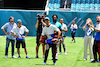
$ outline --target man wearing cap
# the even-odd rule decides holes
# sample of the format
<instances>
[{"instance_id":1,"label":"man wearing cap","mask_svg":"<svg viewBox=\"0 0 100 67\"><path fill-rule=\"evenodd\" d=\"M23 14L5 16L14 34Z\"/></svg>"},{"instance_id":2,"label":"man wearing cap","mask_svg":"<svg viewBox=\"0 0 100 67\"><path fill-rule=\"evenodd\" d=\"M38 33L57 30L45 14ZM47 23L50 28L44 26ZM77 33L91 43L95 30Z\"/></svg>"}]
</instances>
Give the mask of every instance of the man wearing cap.
<instances>
[{"instance_id":1,"label":"man wearing cap","mask_svg":"<svg viewBox=\"0 0 100 67\"><path fill-rule=\"evenodd\" d=\"M20 44L22 44L22 48L24 48L26 54L26 58L30 59L30 58L27 54L26 44L25 41L25 37L28 35L29 31L26 27L22 25L22 21L23 20L19 19L17 21L17 27L14 27L11 31L12 34L15 38L16 36L16 46L18 53L19 57L18 55L19 60L21 58L20 55ZM24 33L24 32L26 32L25 36Z\"/></svg>"},{"instance_id":2,"label":"man wearing cap","mask_svg":"<svg viewBox=\"0 0 100 67\"><path fill-rule=\"evenodd\" d=\"M6 40L6 45L5 54L5 58L8 58L8 50L10 42L11 42L12 48L12 58L16 58L14 54L14 50L15 38L11 33L12 28L15 26L17 26L15 22L14 24L14 17L11 16L9 19L9 22L2 26L1 28L6 35L7 35ZM5 31L5 29L6 29L6 30Z\"/></svg>"},{"instance_id":3,"label":"man wearing cap","mask_svg":"<svg viewBox=\"0 0 100 67\"><path fill-rule=\"evenodd\" d=\"M53 32L56 31L58 32L58 36L57 40L59 38L61 33L59 29L54 25L50 24L50 20L47 16L44 20L45 20L46 26L43 28L42 33L40 39L42 39L42 36L46 35L47 37L47 39L52 39L51 35L55 33ZM46 49L44 61L43 65L46 65L46 63L49 51L50 47L52 47L52 49L53 61L54 65L56 65L56 61L55 57L56 53L56 45L58 41L56 41L52 44L48 43L46 45Z\"/></svg>"}]
</instances>

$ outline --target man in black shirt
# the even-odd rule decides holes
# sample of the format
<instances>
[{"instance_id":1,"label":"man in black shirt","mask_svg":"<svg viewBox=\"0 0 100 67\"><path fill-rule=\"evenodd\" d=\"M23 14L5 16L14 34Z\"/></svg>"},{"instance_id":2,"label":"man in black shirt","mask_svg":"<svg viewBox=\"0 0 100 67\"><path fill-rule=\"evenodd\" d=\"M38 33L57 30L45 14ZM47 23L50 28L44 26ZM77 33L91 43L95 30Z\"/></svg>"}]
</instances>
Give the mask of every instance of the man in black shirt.
<instances>
[{"instance_id":1,"label":"man in black shirt","mask_svg":"<svg viewBox=\"0 0 100 67\"><path fill-rule=\"evenodd\" d=\"M42 31L43 26L47 25L43 22L43 20L46 16L46 13L41 14L43 15L43 17L40 21L38 17L37 20L35 27L37 28L37 32L36 43L37 43L36 50L36 58L40 58L38 56L39 45L40 45L39 41ZM42 44L43 48L43 59L45 56L45 46L46 45Z\"/></svg>"}]
</instances>

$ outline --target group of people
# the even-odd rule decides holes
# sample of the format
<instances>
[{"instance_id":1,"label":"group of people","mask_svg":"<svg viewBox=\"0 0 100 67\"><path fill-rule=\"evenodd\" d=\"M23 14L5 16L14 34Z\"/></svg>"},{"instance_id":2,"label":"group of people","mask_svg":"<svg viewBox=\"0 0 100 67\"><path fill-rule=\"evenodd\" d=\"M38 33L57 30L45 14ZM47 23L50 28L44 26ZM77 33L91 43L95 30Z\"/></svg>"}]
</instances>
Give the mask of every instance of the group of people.
<instances>
[{"instance_id":1,"label":"group of people","mask_svg":"<svg viewBox=\"0 0 100 67\"><path fill-rule=\"evenodd\" d=\"M52 48L52 59L55 66L56 64L56 60L58 60L58 49L59 47L59 52L60 56L62 54L61 49L61 45L62 43L65 55L67 55L67 53L65 43L65 32L67 32L68 31L67 26L67 25L63 23L64 21L64 19L62 18L59 19L59 21L57 21L58 17L55 13L52 17L53 22L50 21L49 17L46 17L46 13L43 13L43 17L41 19L37 17L37 21L35 26L37 29L36 44L37 44L36 47L36 58L39 58L38 53L39 48L40 44L42 44L43 48L43 55L44 61L43 65L46 65L46 63L50 47ZM22 44L22 48L24 48L26 56L26 58L30 59L30 58L27 54L26 44L25 41L25 37L28 35L29 31L23 24L22 26L22 20L20 19L17 20L17 24L15 23L14 22L14 18L12 15L9 19L9 22L3 25L1 28L5 34L7 34L6 42L5 57L6 58L8 58L8 48L11 41L12 49L12 58L16 58L16 56L14 54L14 44L16 39L16 46L18 54L18 58L20 59L21 58L20 53L20 44ZM89 17L86 21L86 23L84 27L83 28L84 32L85 30L84 45L84 55L83 59L86 60L87 60L87 52L88 42L89 44L90 58L91 62L100 62L100 16L97 16L96 19L97 23L96 27L94 27L91 19ZM71 43L76 43L75 38L75 33L78 28L76 24L75 25L75 21L73 21L71 27L70 26L71 31L72 39ZM93 33L94 29L96 32L95 38L94 41L94 45L93 42ZM99 55L99 61L97 61L97 51ZM43 43L42 40L44 37L45 36L47 37ZM55 30L57 32L57 36L55 39ZM46 49L45 47L46 44ZM94 61L93 59L94 56ZM41 39L41 42L40 41Z\"/></svg>"},{"instance_id":2,"label":"group of people","mask_svg":"<svg viewBox=\"0 0 100 67\"><path fill-rule=\"evenodd\" d=\"M64 22L63 18L60 18L58 22L57 18L58 20L58 16L56 14L52 15L52 23L49 18L50 17L46 17L46 13L45 15L42 16L44 16L43 19L39 20L37 17L37 21L35 26L37 29L37 35L36 44L37 42L36 51L36 58L39 58L38 53L40 43L41 44L42 44L43 48L43 55L44 61L43 65L46 65L46 63L50 47L52 47L52 56L53 58L52 59L54 63L54 65L56 65L56 61L58 58L58 47L59 49L59 54L61 55L62 54L61 49L61 45L62 43L65 55L67 55L67 53L65 43L65 32L67 32L68 31L67 26L67 25L62 22ZM75 33L77 29L77 24L76 26L75 21L73 21L71 27L70 26L71 31L72 39L71 43L73 43L73 40L75 44L76 43L75 38ZM54 39L56 38L52 37L52 33L53 35L56 30L58 32L58 36L54 42L51 41ZM39 42L40 38L41 39L45 37L42 37L46 35L47 36L46 43L42 43ZM46 51L45 48L45 44L46 46ZM61 39L60 37L61 35Z\"/></svg>"},{"instance_id":3,"label":"group of people","mask_svg":"<svg viewBox=\"0 0 100 67\"><path fill-rule=\"evenodd\" d=\"M85 62L87 59L87 48L89 43L89 53L91 62L95 63L93 62L100 62L100 18L99 14L96 18L97 24L96 22L96 27L94 27L94 26L91 19L89 17L86 21L86 23L84 27L83 28L84 32L85 30L84 44L84 57L83 58ZM94 29L96 31L94 41L93 40L93 33ZM97 56L97 52L99 56L99 61L98 61ZM94 56L94 61L93 59Z\"/></svg>"}]
</instances>

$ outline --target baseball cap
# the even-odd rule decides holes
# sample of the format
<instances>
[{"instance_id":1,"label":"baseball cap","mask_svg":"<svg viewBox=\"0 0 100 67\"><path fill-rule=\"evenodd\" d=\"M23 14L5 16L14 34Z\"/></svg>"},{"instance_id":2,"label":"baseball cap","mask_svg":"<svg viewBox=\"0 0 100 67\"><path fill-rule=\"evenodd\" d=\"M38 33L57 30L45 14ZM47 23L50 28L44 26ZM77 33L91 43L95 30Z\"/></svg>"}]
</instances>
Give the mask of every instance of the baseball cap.
<instances>
[{"instance_id":1,"label":"baseball cap","mask_svg":"<svg viewBox=\"0 0 100 67\"><path fill-rule=\"evenodd\" d=\"M44 20L50 20L49 17L45 17Z\"/></svg>"},{"instance_id":2,"label":"baseball cap","mask_svg":"<svg viewBox=\"0 0 100 67\"><path fill-rule=\"evenodd\" d=\"M22 21L23 20L19 19L18 18L17 23L22 23Z\"/></svg>"}]
</instances>

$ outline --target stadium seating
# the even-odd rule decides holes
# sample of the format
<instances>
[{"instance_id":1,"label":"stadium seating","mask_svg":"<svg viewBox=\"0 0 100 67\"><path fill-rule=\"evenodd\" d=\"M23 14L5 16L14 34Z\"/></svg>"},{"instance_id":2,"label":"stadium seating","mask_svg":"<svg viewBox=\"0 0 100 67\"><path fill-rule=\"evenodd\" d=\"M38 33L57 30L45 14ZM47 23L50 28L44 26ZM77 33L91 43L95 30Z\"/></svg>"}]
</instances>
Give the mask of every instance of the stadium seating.
<instances>
[{"instance_id":1,"label":"stadium seating","mask_svg":"<svg viewBox=\"0 0 100 67\"><path fill-rule=\"evenodd\" d=\"M92 12L96 11L99 11L100 9L100 0L72 0L71 9L71 11L94 11Z\"/></svg>"}]
</instances>

